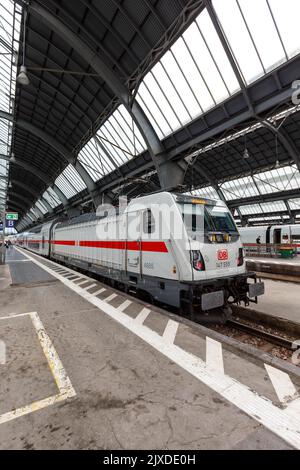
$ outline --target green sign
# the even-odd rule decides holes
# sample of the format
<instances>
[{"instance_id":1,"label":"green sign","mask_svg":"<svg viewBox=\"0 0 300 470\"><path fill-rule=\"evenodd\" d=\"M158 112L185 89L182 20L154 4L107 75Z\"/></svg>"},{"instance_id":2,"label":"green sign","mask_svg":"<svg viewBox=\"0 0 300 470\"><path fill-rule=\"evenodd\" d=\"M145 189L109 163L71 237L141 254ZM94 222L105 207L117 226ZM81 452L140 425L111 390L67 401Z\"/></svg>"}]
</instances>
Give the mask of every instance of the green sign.
<instances>
[{"instance_id":1,"label":"green sign","mask_svg":"<svg viewBox=\"0 0 300 470\"><path fill-rule=\"evenodd\" d=\"M6 213L6 220L18 220L18 213Z\"/></svg>"}]
</instances>

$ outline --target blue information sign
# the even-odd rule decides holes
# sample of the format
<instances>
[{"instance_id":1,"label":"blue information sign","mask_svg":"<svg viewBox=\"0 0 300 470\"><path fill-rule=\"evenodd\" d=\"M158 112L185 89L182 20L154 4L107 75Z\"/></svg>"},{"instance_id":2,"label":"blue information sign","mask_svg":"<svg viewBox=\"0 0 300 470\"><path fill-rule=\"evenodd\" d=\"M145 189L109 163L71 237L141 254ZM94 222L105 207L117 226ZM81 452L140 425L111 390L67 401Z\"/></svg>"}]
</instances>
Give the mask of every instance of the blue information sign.
<instances>
[{"instance_id":1,"label":"blue information sign","mask_svg":"<svg viewBox=\"0 0 300 470\"><path fill-rule=\"evenodd\" d=\"M6 227L9 228L14 228L14 220L6 220Z\"/></svg>"}]
</instances>

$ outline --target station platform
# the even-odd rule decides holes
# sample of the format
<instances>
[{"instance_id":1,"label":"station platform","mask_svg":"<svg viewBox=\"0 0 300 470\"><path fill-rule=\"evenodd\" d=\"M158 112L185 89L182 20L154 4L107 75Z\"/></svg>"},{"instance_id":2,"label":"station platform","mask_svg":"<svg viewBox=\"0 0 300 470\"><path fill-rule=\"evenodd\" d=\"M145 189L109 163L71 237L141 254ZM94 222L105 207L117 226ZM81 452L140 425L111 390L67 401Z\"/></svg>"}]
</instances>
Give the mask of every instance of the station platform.
<instances>
[{"instance_id":1,"label":"station platform","mask_svg":"<svg viewBox=\"0 0 300 470\"><path fill-rule=\"evenodd\" d=\"M7 254L7 264L0 266L0 346L2 350L0 357L0 449L287 449L300 448L300 375L299 368L213 331L131 297L80 273L20 249L10 248Z\"/></svg>"},{"instance_id":2,"label":"station platform","mask_svg":"<svg viewBox=\"0 0 300 470\"><path fill-rule=\"evenodd\" d=\"M295 322L300 324L300 290L299 286L290 282L285 282L277 280L263 279L265 286L265 294L259 298L258 304L256 304L253 308L260 312L278 317Z\"/></svg>"},{"instance_id":3,"label":"station platform","mask_svg":"<svg viewBox=\"0 0 300 470\"><path fill-rule=\"evenodd\" d=\"M299 278L298 280L300 283L300 255L298 255L291 259L270 258L266 257L250 257L246 258L246 263L248 271L255 271L263 274L266 273L272 277L272 275L278 276L287 277L295 278Z\"/></svg>"}]
</instances>

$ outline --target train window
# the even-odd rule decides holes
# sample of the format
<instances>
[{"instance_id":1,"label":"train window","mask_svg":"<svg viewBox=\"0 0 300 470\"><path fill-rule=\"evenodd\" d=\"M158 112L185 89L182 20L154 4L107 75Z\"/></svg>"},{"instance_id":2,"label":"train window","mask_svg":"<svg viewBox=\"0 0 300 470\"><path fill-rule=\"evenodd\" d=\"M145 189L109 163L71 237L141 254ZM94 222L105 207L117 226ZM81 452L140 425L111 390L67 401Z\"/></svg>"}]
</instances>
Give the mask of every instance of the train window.
<instances>
[{"instance_id":1,"label":"train window","mask_svg":"<svg viewBox=\"0 0 300 470\"><path fill-rule=\"evenodd\" d=\"M203 206L198 205L194 204L183 204L182 206L181 204L182 217L188 233L195 232L202 232L203 230Z\"/></svg>"},{"instance_id":2,"label":"train window","mask_svg":"<svg viewBox=\"0 0 300 470\"><path fill-rule=\"evenodd\" d=\"M152 213L150 209L148 209L143 212L143 233L148 234L153 233L155 230L155 221Z\"/></svg>"},{"instance_id":3,"label":"train window","mask_svg":"<svg viewBox=\"0 0 300 470\"><path fill-rule=\"evenodd\" d=\"M293 242L298 244L299 242L300 244L300 233L298 234L293 234L291 235L291 239Z\"/></svg>"},{"instance_id":4,"label":"train window","mask_svg":"<svg viewBox=\"0 0 300 470\"><path fill-rule=\"evenodd\" d=\"M233 219L229 211L224 208L215 206L211 207L212 206L205 206L205 231L215 231L238 232Z\"/></svg>"}]
</instances>

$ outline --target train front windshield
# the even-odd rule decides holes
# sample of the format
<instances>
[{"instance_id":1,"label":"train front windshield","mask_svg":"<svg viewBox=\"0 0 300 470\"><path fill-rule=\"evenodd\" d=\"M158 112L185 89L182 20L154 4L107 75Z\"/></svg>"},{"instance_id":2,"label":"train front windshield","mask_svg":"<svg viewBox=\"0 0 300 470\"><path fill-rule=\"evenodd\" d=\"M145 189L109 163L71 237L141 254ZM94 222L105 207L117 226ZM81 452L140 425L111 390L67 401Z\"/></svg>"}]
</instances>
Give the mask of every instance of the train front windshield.
<instances>
[{"instance_id":1,"label":"train front windshield","mask_svg":"<svg viewBox=\"0 0 300 470\"><path fill-rule=\"evenodd\" d=\"M183 220L188 233L193 238L199 238L196 236L206 234L220 232L238 236L238 232L234 221L230 213L227 208L215 205L197 204L180 204Z\"/></svg>"},{"instance_id":2,"label":"train front windshield","mask_svg":"<svg viewBox=\"0 0 300 470\"><path fill-rule=\"evenodd\" d=\"M205 206L204 211L204 226L205 232L220 232L237 233L237 229L233 219L230 213L227 209L221 207L215 206Z\"/></svg>"}]
</instances>

